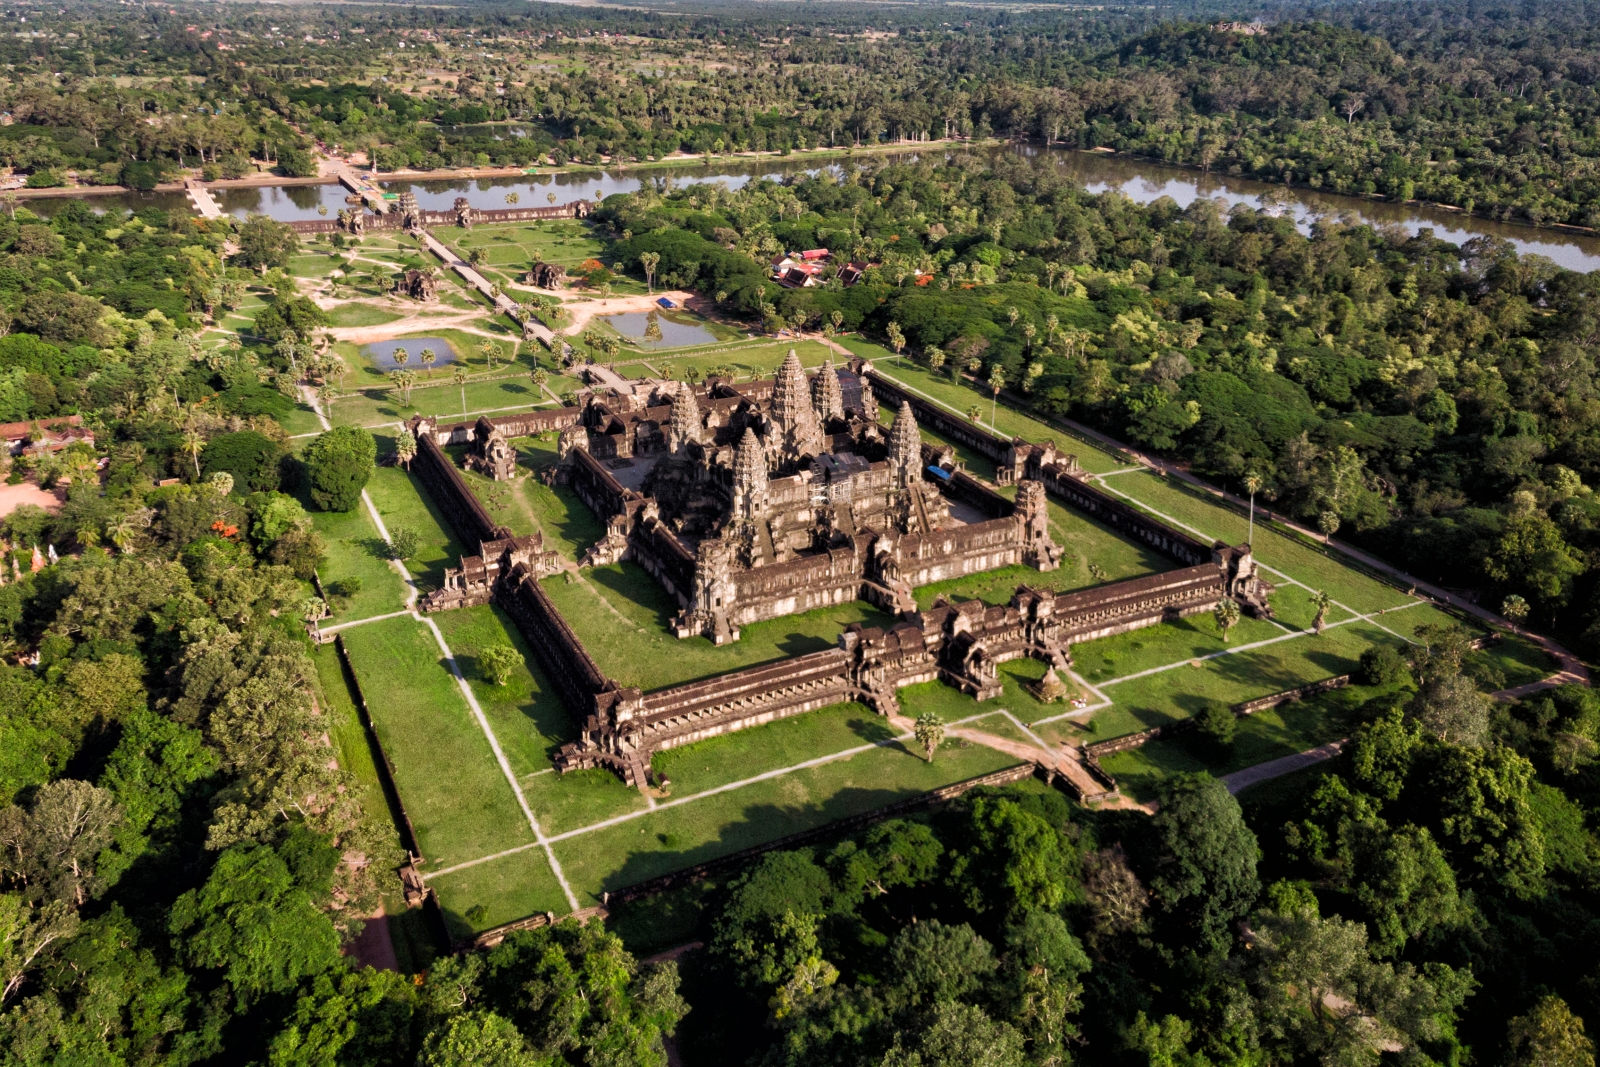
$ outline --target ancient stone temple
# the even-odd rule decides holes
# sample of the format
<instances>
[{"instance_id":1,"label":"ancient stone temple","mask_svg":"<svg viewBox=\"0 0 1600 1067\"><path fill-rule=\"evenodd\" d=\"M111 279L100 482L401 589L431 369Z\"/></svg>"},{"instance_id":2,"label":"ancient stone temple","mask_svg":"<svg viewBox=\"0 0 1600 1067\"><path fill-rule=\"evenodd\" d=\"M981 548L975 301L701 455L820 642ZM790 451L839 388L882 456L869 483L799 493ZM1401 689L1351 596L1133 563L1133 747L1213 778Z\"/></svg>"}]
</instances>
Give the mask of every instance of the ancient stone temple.
<instances>
[{"instance_id":1,"label":"ancient stone temple","mask_svg":"<svg viewBox=\"0 0 1600 1067\"><path fill-rule=\"evenodd\" d=\"M480 416L474 427L473 440L465 460L466 469L478 471L496 481L510 480L516 478L516 453L501 430L485 416Z\"/></svg>"},{"instance_id":2,"label":"ancient stone temple","mask_svg":"<svg viewBox=\"0 0 1600 1067\"><path fill-rule=\"evenodd\" d=\"M701 394L671 381L589 394L577 424L560 435L561 475L607 524L607 534L584 558L590 565L632 559L654 576L682 607L672 624L680 638L701 635L718 642L737 640L742 624L863 598L898 612L913 605L915 586L1008 565L1027 564L1048 571L1058 566L1062 550L1050 540L1043 486L1020 492L1015 503L958 468L949 452L923 445L911 406L903 405L889 429L866 416L879 408L875 396L860 375L827 364L810 379L792 351L773 380L736 385L715 380Z\"/></svg>"},{"instance_id":3,"label":"ancient stone temple","mask_svg":"<svg viewBox=\"0 0 1600 1067\"><path fill-rule=\"evenodd\" d=\"M535 262L523 276L523 283L544 289L553 290L560 288L564 282L566 275L565 268L557 264Z\"/></svg>"},{"instance_id":4,"label":"ancient stone temple","mask_svg":"<svg viewBox=\"0 0 1600 1067\"><path fill-rule=\"evenodd\" d=\"M426 222L423 211L415 194L408 190L400 194L396 204L396 211L401 221L402 228L409 233L422 233Z\"/></svg>"},{"instance_id":5,"label":"ancient stone temple","mask_svg":"<svg viewBox=\"0 0 1600 1067\"><path fill-rule=\"evenodd\" d=\"M397 284L396 289L402 295L424 302L436 302L439 298L437 292L437 279L430 270L408 269Z\"/></svg>"}]
</instances>

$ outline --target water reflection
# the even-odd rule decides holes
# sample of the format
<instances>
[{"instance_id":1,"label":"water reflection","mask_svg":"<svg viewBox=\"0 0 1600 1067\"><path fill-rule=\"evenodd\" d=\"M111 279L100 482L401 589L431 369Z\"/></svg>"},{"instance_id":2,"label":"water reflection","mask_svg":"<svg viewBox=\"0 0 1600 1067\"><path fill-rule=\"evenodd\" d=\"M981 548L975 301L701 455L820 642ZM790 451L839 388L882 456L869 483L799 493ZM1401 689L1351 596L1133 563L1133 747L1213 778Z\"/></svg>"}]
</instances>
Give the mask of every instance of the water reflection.
<instances>
[{"instance_id":1,"label":"water reflection","mask_svg":"<svg viewBox=\"0 0 1600 1067\"><path fill-rule=\"evenodd\" d=\"M1435 207L1375 201L1215 174L1203 175L1191 170L1167 167L1141 160L1068 150L1051 150L1051 157L1075 181L1096 194L1115 189L1139 203L1149 203L1165 195L1184 208L1201 196L1222 200L1229 207L1237 203L1257 207L1263 193L1288 194L1282 208L1295 219L1298 228L1306 233L1317 216L1345 216L1375 225L1398 226L1410 234L1432 227L1436 237L1459 244L1484 233L1510 241L1520 253L1541 254L1569 269L1585 272L1600 269L1600 239L1465 216ZM1034 158L1044 150L1036 146L1016 146L1013 150Z\"/></svg>"},{"instance_id":2,"label":"water reflection","mask_svg":"<svg viewBox=\"0 0 1600 1067\"><path fill-rule=\"evenodd\" d=\"M409 337L402 339L397 339L374 342L362 347L361 351L379 370L388 371L406 367L425 374L432 368L454 362L459 357L448 340L438 337ZM434 359L425 362L422 357L423 350L431 350Z\"/></svg>"},{"instance_id":3,"label":"water reflection","mask_svg":"<svg viewBox=\"0 0 1600 1067\"><path fill-rule=\"evenodd\" d=\"M718 338L704 326L690 322L675 321L654 311L646 313L626 313L599 317L628 341L637 346L657 348L677 347L696 344L714 343Z\"/></svg>"},{"instance_id":4,"label":"water reflection","mask_svg":"<svg viewBox=\"0 0 1600 1067\"><path fill-rule=\"evenodd\" d=\"M353 206L345 202L349 193L341 184L327 184L213 189L213 194L225 212L242 219L252 214L264 214L279 221L315 220L321 218L336 218L339 210Z\"/></svg>"}]
</instances>

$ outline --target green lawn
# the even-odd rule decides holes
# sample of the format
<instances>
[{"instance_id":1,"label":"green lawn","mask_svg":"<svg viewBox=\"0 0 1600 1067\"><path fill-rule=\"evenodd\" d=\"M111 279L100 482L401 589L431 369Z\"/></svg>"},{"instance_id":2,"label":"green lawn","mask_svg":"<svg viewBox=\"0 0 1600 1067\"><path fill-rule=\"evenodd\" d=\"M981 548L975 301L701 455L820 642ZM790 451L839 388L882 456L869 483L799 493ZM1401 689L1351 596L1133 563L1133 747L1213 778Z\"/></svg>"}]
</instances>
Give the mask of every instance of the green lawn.
<instances>
[{"instance_id":1,"label":"green lawn","mask_svg":"<svg viewBox=\"0 0 1600 1067\"><path fill-rule=\"evenodd\" d=\"M436 870L532 841L533 834L483 734L429 629L409 617L400 617L353 628L342 635L380 740L393 763L399 796L413 823L429 869Z\"/></svg>"},{"instance_id":2,"label":"green lawn","mask_svg":"<svg viewBox=\"0 0 1600 1067\"><path fill-rule=\"evenodd\" d=\"M474 248L484 248L489 265L511 268L508 273L519 274L533 261L556 263L571 269L586 259L599 257L604 251L604 243L594 235L592 224L577 220L546 220L519 224L478 225L446 244L462 254ZM526 197L515 207L543 207L544 203L533 203Z\"/></svg>"},{"instance_id":3,"label":"green lawn","mask_svg":"<svg viewBox=\"0 0 1600 1067\"><path fill-rule=\"evenodd\" d=\"M520 782L538 772L548 769L555 749L579 733L571 713L551 686L514 624L498 607L484 606L439 613L433 616L469 682ZM477 659L483 649L497 645L511 645L524 659L504 686L496 686L482 676Z\"/></svg>"},{"instance_id":4,"label":"green lawn","mask_svg":"<svg viewBox=\"0 0 1600 1067\"><path fill-rule=\"evenodd\" d=\"M1257 523L1253 534L1257 561L1314 589L1325 589L1341 602L1362 613L1399 606L1412 600L1402 591L1355 570L1337 557ZM1221 539L1233 543L1243 542L1248 535L1246 518L1182 483L1147 472L1135 472L1104 479L1107 488L1149 509L1171 517L1209 539ZM1268 581L1278 581L1274 575L1267 574Z\"/></svg>"},{"instance_id":5,"label":"green lawn","mask_svg":"<svg viewBox=\"0 0 1600 1067\"><path fill-rule=\"evenodd\" d=\"M988 748L948 739L932 765L898 745L882 747L710 796L662 807L616 825L563 840L553 846L568 879L583 904L598 902L600 894L667 872L916 795L931 789L994 771L1015 763L1014 759Z\"/></svg>"},{"instance_id":6,"label":"green lawn","mask_svg":"<svg viewBox=\"0 0 1600 1067\"><path fill-rule=\"evenodd\" d=\"M322 707L340 765L354 780L366 821L381 830L384 840L393 850L395 860L402 857L402 848L396 822L383 789L378 768L379 755L370 741L362 723L335 646L331 643L317 646L313 655L323 696ZM398 891L398 883L391 888Z\"/></svg>"},{"instance_id":7,"label":"green lawn","mask_svg":"<svg viewBox=\"0 0 1600 1067\"><path fill-rule=\"evenodd\" d=\"M455 565L463 553L463 547L456 538L454 529L414 475L397 466L379 466L374 473L366 489L390 533L403 526L418 533L421 547L415 556L407 562L407 568L425 588L436 588L442 585L444 567ZM377 434L379 454L393 450L393 437ZM476 553L478 546L473 545L470 551Z\"/></svg>"},{"instance_id":8,"label":"green lawn","mask_svg":"<svg viewBox=\"0 0 1600 1067\"><path fill-rule=\"evenodd\" d=\"M463 939L479 931L532 915L547 912L563 915L571 910L543 848L533 847L499 859L430 879L429 884L437 891L446 921L454 937Z\"/></svg>"},{"instance_id":9,"label":"green lawn","mask_svg":"<svg viewBox=\"0 0 1600 1067\"><path fill-rule=\"evenodd\" d=\"M399 320L402 316L396 312L359 303L348 303L336 307L327 313L330 325L336 327L363 327L380 325Z\"/></svg>"},{"instance_id":10,"label":"green lawn","mask_svg":"<svg viewBox=\"0 0 1600 1067\"><path fill-rule=\"evenodd\" d=\"M631 562L591 569L578 576L554 576L543 580L546 591L603 671L623 684L655 689L835 646L841 629L852 621L884 626L894 620L865 602L856 601L741 627L741 640L719 647L702 636L679 640L666 626L679 609L676 599L666 594L650 575Z\"/></svg>"},{"instance_id":11,"label":"green lawn","mask_svg":"<svg viewBox=\"0 0 1600 1067\"><path fill-rule=\"evenodd\" d=\"M1215 619L1208 613L1185 617L1177 621L1073 645L1072 652L1076 671L1087 680L1096 684L1154 668L1198 658L1235 647L1282 636L1283 631L1267 622L1244 617L1229 633L1227 643L1222 642Z\"/></svg>"},{"instance_id":12,"label":"green lawn","mask_svg":"<svg viewBox=\"0 0 1600 1067\"><path fill-rule=\"evenodd\" d=\"M398 393L386 386L374 386L342 394L333 402L330 418L333 423L371 427L402 422L417 414L437 417L443 422L465 421L485 412L506 413L526 410L544 404L553 404L549 397L536 392L527 377L510 378L488 381L470 381L463 386L456 386L444 371L438 370L434 379L422 378L412 390L410 405L401 405Z\"/></svg>"},{"instance_id":13,"label":"green lawn","mask_svg":"<svg viewBox=\"0 0 1600 1067\"><path fill-rule=\"evenodd\" d=\"M1119 790L1141 802L1152 799L1160 780L1175 774L1202 771L1219 776L1302 751L1345 737L1355 724L1354 712L1367 702L1390 691L1351 686L1304 701L1258 712L1239 720L1235 741L1224 750L1195 732L1154 740L1139 749L1115 754L1104 759L1101 765L1117 779Z\"/></svg>"},{"instance_id":14,"label":"green lawn","mask_svg":"<svg viewBox=\"0 0 1600 1067\"><path fill-rule=\"evenodd\" d=\"M294 437L322 432L322 425L315 412L304 403L297 403L288 413L277 418L278 423L289 436Z\"/></svg>"},{"instance_id":15,"label":"green lawn","mask_svg":"<svg viewBox=\"0 0 1600 1067\"><path fill-rule=\"evenodd\" d=\"M317 572L325 590L330 583L351 578L359 579L362 587L345 608L334 615L333 623L365 618L398 610L403 607L407 591L403 581L384 555L382 542L363 503L346 513L311 511L313 527L324 539L328 556Z\"/></svg>"},{"instance_id":16,"label":"green lawn","mask_svg":"<svg viewBox=\"0 0 1600 1067\"><path fill-rule=\"evenodd\" d=\"M1213 701L1232 704L1278 692L1319 679L1354 671L1361 651L1378 643L1396 644L1393 638L1369 624L1359 622L1328 629L1322 636L1292 636L1263 647L1201 661L1197 667L1179 658L1182 666L1117 683L1096 682L1113 704L1092 714L1089 731L1063 721L1041 727L1047 739L1078 740L1104 740L1191 716ZM1132 672L1118 671L1120 677Z\"/></svg>"},{"instance_id":17,"label":"green lawn","mask_svg":"<svg viewBox=\"0 0 1600 1067\"><path fill-rule=\"evenodd\" d=\"M469 486L496 521L508 527L518 536L525 536L540 528L545 532L547 546L555 549L568 559L576 560L590 546L604 536L605 526L570 488L563 486L546 486L537 475L538 469L556 462L554 437L546 441L529 438L516 439L513 444L519 454L519 471L523 476L511 483L497 483L477 472L461 470ZM459 464L463 446L450 448L451 457Z\"/></svg>"}]
</instances>

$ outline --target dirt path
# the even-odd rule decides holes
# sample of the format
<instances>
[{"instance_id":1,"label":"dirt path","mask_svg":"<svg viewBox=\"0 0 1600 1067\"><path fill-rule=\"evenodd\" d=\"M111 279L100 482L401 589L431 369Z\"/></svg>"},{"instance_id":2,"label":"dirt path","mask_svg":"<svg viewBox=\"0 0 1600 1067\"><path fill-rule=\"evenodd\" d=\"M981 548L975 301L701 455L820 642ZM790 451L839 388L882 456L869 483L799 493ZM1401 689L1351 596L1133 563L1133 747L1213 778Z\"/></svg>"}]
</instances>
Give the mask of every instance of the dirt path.
<instances>
[{"instance_id":1,"label":"dirt path","mask_svg":"<svg viewBox=\"0 0 1600 1067\"><path fill-rule=\"evenodd\" d=\"M353 327L335 327L325 330L337 340L360 344L392 339L406 333L445 328L503 341L512 340L506 336L491 332L473 324L476 320L483 317L482 312L462 312L453 315L427 314L416 312L398 320L375 326Z\"/></svg>"}]
</instances>

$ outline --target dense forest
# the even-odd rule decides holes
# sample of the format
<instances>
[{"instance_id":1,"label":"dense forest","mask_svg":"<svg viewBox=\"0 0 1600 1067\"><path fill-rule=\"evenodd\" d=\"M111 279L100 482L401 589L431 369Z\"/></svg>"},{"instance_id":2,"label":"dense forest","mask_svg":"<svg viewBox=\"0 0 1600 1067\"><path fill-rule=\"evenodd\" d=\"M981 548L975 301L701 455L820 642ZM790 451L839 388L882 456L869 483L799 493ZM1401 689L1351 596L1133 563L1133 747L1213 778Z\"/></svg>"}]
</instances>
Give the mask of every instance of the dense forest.
<instances>
[{"instance_id":1,"label":"dense forest","mask_svg":"<svg viewBox=\"0 0 1600 1067\"><path fill-rule=\"evenodd\" d=\"M1002 12L948 22L934 9L907 8L892 34L862 34L868 13L844 6L825 19L795 10L710 8L689 17L628 12L606 21L569 9L478 17L398 8L273 18L246 12L232 19L149 8L140 21L106 20L91 8L71 10L0 44L0 55L18 71L0 97L16 124L0 130L0 159L48 186L72 168L85 180L149 187L187 161L220 178L247 174L253 157L288 174L310 174L312 140L366 152L383 169L651 160L677 152L778 151L958 136L1018 137L1131 152L1166 161L1345 193L1433 201L1502 219L1600 225L1600 102L1592 21L1581 3L1548 3L1526 12L1453 2L1261 9L1263 33L1197 6L1158 17L1147 10ZM496 120L517 122L516 137L481 127Z\"/></svg>"},{"instance_id":2,"label":"dense forest","mask_svg":"<svg viewBox=\"0 0 1600 1067\"><path fill-rule=\"evenodd\" d=\"M1430 630L1408 656L1367 656L1345 753L1292 790L1264 787L1238 800L1205 775L1172 778L1154 811L1085 811L1036 786L978 791L938 811L762 861L701 895L700 951L650 965L629 950L630 917L516 933L488 952L442 957L414 976L361 968L343 954L401 859L389 812L364 810L326 735L323 693L303 621L321 611L308 582L325 550L307 509L351 509L379 457L367 430L329 430L296 453L279 421L301 386L331 378L320 312L285 271L297 239L273 222L65 206L46 219L11 201L0 215L0 423L78 415L93 438L7 460L5 477L65 489L58 511L21 507L5 517L0 627L0 1064L663 1065L668 1034L687 1063L1190 1067L1281 1064L1593 1067L1600 926L1600 699L1576 687L1493 708L1462 671L1463 634ZM1178 162L1360 194L1426 198L1532 221L1596 222L1594 32L1578 3L1522 8L1422 5L1102 11L897 8L892 33L880 10L833 5L645 11L418 7L19 9L0 12L0 159L37 187L77 180L148 188L175 174L309 173L316 143L368 150L381 168L608 160L988 135L1114 147ZM592 220L607 262L660 285L699 289L749 328L855 332L1005 402L1093 425L1509 612L1600 658L1600 282L1483 237L1462 245L1324 217L1301 233L1275 196L1232 210L1086 193L1045 158L954 146L914 162L859 153L814 176L612 195ZM777 252L818 246L870 265L859 284L780 290L767 265ZM248 295L264 302L238 337L207 346L200 335ZM1263 16L1265 34L1210 27Z\"/></svg>"},{"instance_id":3,"label":"dense forest","mask_svg":"<svg viewBox=\"0 0 1600 1067\"><path fill-rule=\"evenodd\" d=\"M626 238L616 248L625 263L654 250L663 284L695 286L776 326L867 329L937 371L1001 385L1043 412L1072 416L1177 458L1241 491L1252 476L1273 506L1381 551L1416 574L1531 604L1536 618L1599 650L1594 601L1600 452L1596 452L1595 281L1482 237L1460 248L1435 239L1323 220L1307 235L1271 206L1222 212L1204 199L1181 211L1169 200L1141 207L1116 194L1088 195L1068 182L1048 159L960 157L948 165L894 163L784 184L756 183L731 193L714 186L607 198L602 215ZM835 247L876 264L863 284L779 291L766 282L756 261L775 248Z\"/></svg>"},{"instance_id":4,"label":"dense forest","mask_svg":"<svg viewBox=\"0 0 1600 1067\"><path fill-rule=\"evenodd\" d=\"M991 1067L1077 1063L1146 1065L1455 1063L1592 1064L1593 1050L1580 1017L1594 1018L1595 838L1583 825L1595 802L1593 769L1576 771L1559 755L1571 730L1592 732L1600 708L1589 691L1573 687L1507 714L1442 710L1459 669L1459 642L1444 634L1414 665L1416 690L1379 697L1358 712L1351 745L1307 796L1236 800L1209 775L1178 776L1164 787L1156 813L1074 811L1055 793L985 789L921 823L890 823L831 847L770 855L715 897L706 951L685 965L685 993L693 1008L678 1037L686 1058L771 1065L966 1064Z\"/></svg>"}]
</instances>

